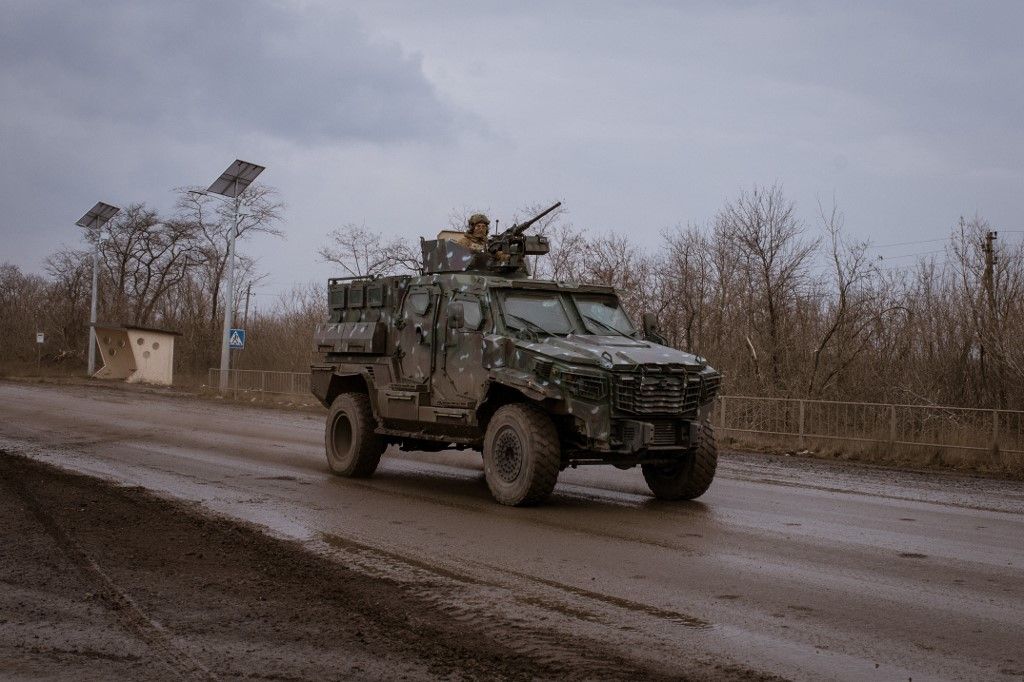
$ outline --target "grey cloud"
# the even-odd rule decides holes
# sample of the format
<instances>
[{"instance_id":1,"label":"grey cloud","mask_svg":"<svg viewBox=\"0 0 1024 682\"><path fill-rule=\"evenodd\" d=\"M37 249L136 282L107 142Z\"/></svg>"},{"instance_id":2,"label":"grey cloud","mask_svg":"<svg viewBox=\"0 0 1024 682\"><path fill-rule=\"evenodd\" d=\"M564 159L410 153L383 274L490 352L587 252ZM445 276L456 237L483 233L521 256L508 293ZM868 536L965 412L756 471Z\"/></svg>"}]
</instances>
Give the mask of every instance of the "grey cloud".
<instances>
[{"instance_id":1,"label":"grey cloud","mask_svg":"<svg viewBox=\"0 0 1024 682\"><path fill-rule=\"evenodd\" d=\"M380 143L451 138L458 130L459 113L439 97L423 73L419 57L405 54L397 46L372 41L359 27L353 16L339 10L285 5L267 0L216 2L146 2L115 0L106 2L74 3L23 2L7 7L0 33L0 78L8 97L15 95L4 118L19 114L28 125L36 113L58 112L69 120L126 123L154 133L193 140L226 133L269 135L290 142L313 144L358 140Z\"/></svg>"}]
</instances>

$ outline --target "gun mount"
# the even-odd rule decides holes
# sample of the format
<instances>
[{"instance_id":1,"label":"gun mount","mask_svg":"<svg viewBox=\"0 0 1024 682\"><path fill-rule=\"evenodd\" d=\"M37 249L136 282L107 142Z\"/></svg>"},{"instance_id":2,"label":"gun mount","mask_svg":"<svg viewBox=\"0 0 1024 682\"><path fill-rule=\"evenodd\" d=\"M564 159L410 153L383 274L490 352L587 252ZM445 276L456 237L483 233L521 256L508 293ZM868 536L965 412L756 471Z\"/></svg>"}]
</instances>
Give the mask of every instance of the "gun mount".
<instances>
[{"instance_id":1,"label":"gun mount","mask_svg":"<svg viewBox=\"0 0 1024 682\"><path fill-rule=\"evenodd\" d=\"M441 238L434 240L421 240L423 274L474 271L493 271L512 278L530 275L525 260L526 256L546 255L551 248L545 235L525 235L526 230L562 205L558 202L523 223L516 223L499 234L489 238L485 251L476 251L452 240Z\"/></svg>"}]
</instances>

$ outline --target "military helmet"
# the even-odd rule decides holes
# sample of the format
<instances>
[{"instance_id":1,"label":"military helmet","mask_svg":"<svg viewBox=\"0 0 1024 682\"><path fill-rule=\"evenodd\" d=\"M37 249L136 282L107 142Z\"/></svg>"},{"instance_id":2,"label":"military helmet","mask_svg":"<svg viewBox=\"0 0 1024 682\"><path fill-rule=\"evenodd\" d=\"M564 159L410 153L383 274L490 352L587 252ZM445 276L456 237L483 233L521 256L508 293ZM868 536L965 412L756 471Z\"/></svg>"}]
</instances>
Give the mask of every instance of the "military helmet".
<instances>
[{"instance_id":1,"label":"military helmet","mask_svg":"<svg viewBox=\"0 0 1024 682\"><path fill-rule=\"evenodd\" d=\"M489 226L490 222L486 215L480 213L476 213L471 216L468 220L468 226L471 230L476 224L482 223Z\"/></svg>"}]
</instances>

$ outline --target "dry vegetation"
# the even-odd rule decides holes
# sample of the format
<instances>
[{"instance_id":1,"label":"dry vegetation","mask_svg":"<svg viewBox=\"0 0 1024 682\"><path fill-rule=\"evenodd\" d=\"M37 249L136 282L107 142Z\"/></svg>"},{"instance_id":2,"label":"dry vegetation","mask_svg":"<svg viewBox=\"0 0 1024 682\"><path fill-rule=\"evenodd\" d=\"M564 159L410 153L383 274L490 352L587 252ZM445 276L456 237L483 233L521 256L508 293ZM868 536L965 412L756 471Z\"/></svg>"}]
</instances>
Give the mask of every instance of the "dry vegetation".
<instances>
[{"instance_id":1,"label":"dry vegetation","mask_svg":"<svg viewBox=\"0 0 1024 682\"><path fill-rule=\"evenodd\" d=\"M552 254L535 262L539 276L610 284L619 288L631 313L657 312L664 334L673 345L707 357L726 373L726 392L740 394L1020 409L1024 400L1024 250L995 239L990 266L984 247L989 226L981 217L957 222L943 252L895 269L877 258L875 249L846 235L840 210L818 206L813 223L806 224L779 187L757 187L726 203L708 223L664 230L657 248L646 249L624 232L597 234L572 225L565 211L550 215L537 227L552 238ZM182 332L177 361L179 375L200 377L218 362L229 217L210 199L182 191L174 214L164 218L142 205L131 206L116 218L102 247L99 319L173 329ZM0 361L7 366L36 363L35 331L47 332L44 365L81 369L85 352L91 278L91 250L61 250L46 259L46 277L28 274L11 265L0 265ZM321 283L282 294L273 306L248 315L248 349L236 356L235 367L302 371L309 365L312 328L325 317L326 297ZM338 265L338 275L381 274L415 267L412 241L385 241L366 227L348 225L330 233L319 257ZM257 187L247 195L238 251L243 255L246 237L259 232L275 235L282 207L271 189ZM246 284L260 281L254 262L241 254L236 298L241 315Z\"/></svg>"}]
</instances>

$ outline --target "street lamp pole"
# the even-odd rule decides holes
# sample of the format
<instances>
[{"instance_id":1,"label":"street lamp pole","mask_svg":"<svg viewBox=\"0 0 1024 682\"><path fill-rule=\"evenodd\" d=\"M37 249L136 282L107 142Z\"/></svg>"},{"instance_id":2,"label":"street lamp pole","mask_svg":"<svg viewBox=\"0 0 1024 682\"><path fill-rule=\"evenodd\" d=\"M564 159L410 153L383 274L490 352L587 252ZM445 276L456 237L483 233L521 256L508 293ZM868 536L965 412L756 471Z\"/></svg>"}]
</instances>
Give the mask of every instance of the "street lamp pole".
<instances>
[{"instance_id":1,"label":"street lamp pole","mask_svg":"<svg viewBox=\"0 0 1024 682\"><path fill-rule=\"evenodd\" d=\"M233 203L233 214L232 229L229 237L228 256L228 268L226 288L224 299L225 304L220 366L220 374L219 387L222 392L227 390L230 365L230 333L233 323L234 291L235 245L238 230L240 206L240 196L236 193Z\"/></svg>"},{"instance_id":2,"label":"street lamp pole","mask_svg":"<svg viewBox=\"0 0 1024 682\"><path fill-rule=\"evenodd\" d=\"M222 393L228 389L230 364L230 336L233 319L234 295L235 247L239 227L241 200L241 195L266 167L240 160L236 160L207 190L201 194L214 193L233 200L232 227L228 244L228 268L224 299L224 324L221 351L219 388Z\"/></svg>"},{"instance_id":3,"label":"street lamp pole","mask_svg":"<svg viewBox=\"0 0 1024 682\"><path fill-rule=\"evenodd\" d=\"M76 222L77 225L88 230L94 230L96 235L93 254L92 283L92 294L90 310L88 361L87 372L90 377L95 374L96 332L98 297L98 276L100 252L103 234L103 226L121 210L117 207L99 201L95 206Z\"/></svg>"},{"instance_id":4,"label":"street lamp pole","mask_svg":"<svg viewBox=\"0 0 1024 682\"><path fill-rule=\"evenodd\" d=\"M92 292L90 312L89 340L88 361L88 376L91 377L95 374L96 344L97 305L98 291L98 278L100 247L100 239L97 238L93 253L92 276Z\"/></svg>"}]
</instances>

